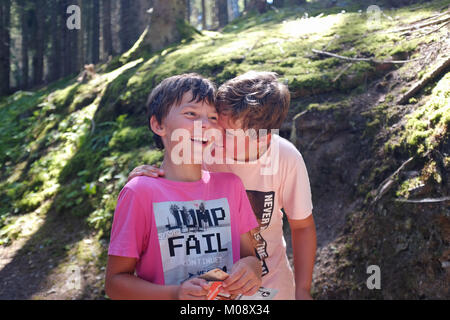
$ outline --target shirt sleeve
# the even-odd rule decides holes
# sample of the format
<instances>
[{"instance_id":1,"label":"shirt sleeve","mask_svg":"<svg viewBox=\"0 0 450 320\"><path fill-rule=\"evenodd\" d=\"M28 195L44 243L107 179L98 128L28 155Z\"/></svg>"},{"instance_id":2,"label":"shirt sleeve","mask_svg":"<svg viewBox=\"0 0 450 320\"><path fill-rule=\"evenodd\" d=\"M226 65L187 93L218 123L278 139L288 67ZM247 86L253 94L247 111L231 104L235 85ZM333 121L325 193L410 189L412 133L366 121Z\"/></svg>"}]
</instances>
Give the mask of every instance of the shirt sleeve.
<instances>
[{"instance_id":1,"label":"shirt sleeve","mask_svg":"<svg viewBox=\"0 0 450 320\"><path fill-rule=\"evenodd\" d=\"M239 218L240 216L239 225L239 234L243 234L259 226L252 208L242 181L236 175L236 183L237 197L239 205Z\"/></svg>"},{"instance_id":2,"label":"shirt sleeve","mask_svg":"<svg viewBox=\"0 0 450 320\"><path fill-rule=\"evenodd\" d=\"M285 178L281 187L282 193L282 206L289 219L296 220L301 220L307 218L312 212L313 207L311 195L310 183L306 166L302 156L298 152L298 156L295 158L295 162L291 162L292 164L285 172Z\"/></svg>"},{"instance_id":3,"label":"shirt sleeve","mask_svg":"<svg viewBox=\"0 0 450 320\"><path fill-rule=\"evenodd\" d=\"M115 210L113 223L111 232L111 236L108 254L139 259L141 255L145 250L146 239L148 239L146 218L145 211L134 191L129 188L125 187L119 194L117 205Z\"/></svg>"}]
</instances>

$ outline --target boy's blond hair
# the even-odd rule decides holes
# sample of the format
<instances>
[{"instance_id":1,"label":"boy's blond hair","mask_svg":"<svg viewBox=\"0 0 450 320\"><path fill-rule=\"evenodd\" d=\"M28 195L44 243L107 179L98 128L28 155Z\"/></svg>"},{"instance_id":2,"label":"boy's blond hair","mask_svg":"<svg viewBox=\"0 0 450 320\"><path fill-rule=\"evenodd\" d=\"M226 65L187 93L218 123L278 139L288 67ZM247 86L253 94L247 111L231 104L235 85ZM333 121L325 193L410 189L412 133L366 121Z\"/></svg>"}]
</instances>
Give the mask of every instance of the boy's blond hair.
<instances>
[{"instance_id":1,"label":"boy's blond hair","mask_svg":"<svg viewBox=\"0 0 450 320\"><path fill-rule=\"evenodd\" d=\"M217 108L219 113L230 116L233 121L240 120L244 129L254 129L257 131L260 129L279 129L286 118L290 102L290 93L286 85L279 82L276 73L270 72L259 72L251 71L225 82L218 90L217 95Z\"/></svg>"}]
</instances>

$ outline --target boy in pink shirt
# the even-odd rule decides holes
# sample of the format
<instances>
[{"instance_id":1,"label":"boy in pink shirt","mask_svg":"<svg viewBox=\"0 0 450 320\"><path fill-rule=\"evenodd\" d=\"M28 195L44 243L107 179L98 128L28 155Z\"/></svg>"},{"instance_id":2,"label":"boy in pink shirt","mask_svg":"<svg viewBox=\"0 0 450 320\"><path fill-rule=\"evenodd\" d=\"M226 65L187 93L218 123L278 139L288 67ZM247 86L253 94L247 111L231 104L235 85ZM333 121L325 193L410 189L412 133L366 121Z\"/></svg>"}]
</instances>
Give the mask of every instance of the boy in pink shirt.
<instances>
[{"instance_id":1,"label":"boy in pink shirt","mask_svg":"<svg viewBox=\"0 0 450 320\"><path fill-rule=\"evenodd\" d=\"M195 162L195 157L213 142L204 136L195 136L194 123L200 124L203 130L215 129L218 117L215 107L215 88L211 82L193 73L167 78L152 91L147 104L149 111L149 125L157 138L157 143L164 146L164 163L165 178L139 177L128 182L120 192L112 226L105 285L108 296L114 299L206 299L209 287L206 281L197 277L212 269L219 268L230 274L223 285L225 293L249 295L256 293L261 283L261 266L254 254L250 232L257 224L242 183L236 175L229 173L210 173L201 169L201 164ZM189 145L179 154L173 152L179 142L172 137L177 130L187 134ZM179 163L177 156L181 156L186 161Z\"/></svg>"},{"instance_id":2,"label":"boy in pink shirt","mask_svg":"<svg viewBox=\"0 0 450 320\"><path fill-rule=\"evenodd\" d=\"M307 170L302 156L292 143L276 134L274 129L279 129L287 114L290 101L290 95L287 87L278 82L276 75L270 72L249 72L224 83L218 90L216 106L219 112L219 124L226 132L222 146L215 145L217 149L225 147L226 161L204 165L211 172L231 172L241 177L259 224L252 232L253 248L262 265L262 287L278 289L275 299L311 299L310 293L316 248L316 233L312 210L311 192ZM291 232L295 274L291 269L286 253L286 245L283 233L283 213L287 216ZM145 165L136 168L130 173L129 180L140 175L156 176L165 174L164 170ZM238 140L244 129L248 131L243 135L245 147L240 149ZM268 133L264 133L260 129L272 130ZM255 134L251 134L251 128Z\"/></svg>"}]
</instances>

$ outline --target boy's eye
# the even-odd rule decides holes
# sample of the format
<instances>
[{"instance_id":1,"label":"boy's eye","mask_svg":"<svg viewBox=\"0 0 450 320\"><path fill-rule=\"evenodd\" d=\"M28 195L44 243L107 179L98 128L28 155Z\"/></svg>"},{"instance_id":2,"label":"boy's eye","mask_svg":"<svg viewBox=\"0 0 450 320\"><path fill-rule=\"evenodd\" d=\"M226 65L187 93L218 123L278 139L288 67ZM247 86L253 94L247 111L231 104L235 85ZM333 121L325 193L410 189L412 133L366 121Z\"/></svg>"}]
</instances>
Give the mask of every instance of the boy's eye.
<instances>
[{"instance_id":1,"label":"boy's eye","mask_svg":"<svg viewBox=\"0 0 450 320\"><path fill-rule=\"evenodd\" d=\"M192 112L188 111L190 112L185 112L185 115L191 116L195 116L195 114L196 113Z\"/></svg>"}]
</instances>

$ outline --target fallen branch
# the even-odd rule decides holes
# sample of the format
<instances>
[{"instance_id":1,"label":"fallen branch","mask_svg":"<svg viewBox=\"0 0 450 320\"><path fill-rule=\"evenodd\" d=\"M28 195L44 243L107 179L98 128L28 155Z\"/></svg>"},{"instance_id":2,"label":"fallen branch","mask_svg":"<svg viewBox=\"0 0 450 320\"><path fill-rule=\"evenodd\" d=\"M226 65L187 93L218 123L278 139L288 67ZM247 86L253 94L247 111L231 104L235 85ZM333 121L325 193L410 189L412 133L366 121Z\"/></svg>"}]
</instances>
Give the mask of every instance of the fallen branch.
<instances>
[{"instance_id":1,"label":"fallen branch","mask_svg":"<svg viewBox=\"0 0 450 320\"><path fill-rule=\"evenodd\" d=\"M373 205L381 199L393 186L396 179L399 174L409 163L413 161L414 157L411 157L403 163L402 164L397 170L381 183L376 192L377 193L375 197L371 203L371 205Z\"/></svg>"},{"instance_id":2,"label":"fallen branch","mask_svg":"<svg viewBox=\"0 0 450 320\"><path fill-rule=\"evenodd\" d=\"M353 58L342 56L332 53L324 51L313 49L312 50L313 52L317 54L329 56L341 59L348 61L359 62L363 61L378 64L397 64L406 63L414 61L421 60L422 58L413 59L409 60L379 60L372 58Z\"/></svg>"},{"instance_id":3,"label":"fallen branch","mask_svg":"<svg viewBox=\"0 0 450 320\"><path fill-rule=\"evenodd\" d=\"M346 71L352 66L352 63L348 63L345 67L341 69L341 70L338 74L332 81L332 82L336 82L345 72Z\"/></svg>"},{"instance_id":4,"label":"fallen branch","mask_svg":"<svg viewBox=\"0 0 450 320\"><path fill-rule=\"evenodd\" d=\"M416 30L426 27L438 24L444 23L448 21L450 21L450 16L443 19L438 20L418 25L414 25L409 27L399 29L390 31L387 33L394 33L401 32L405 31ZM446 13L447 15L447 12Z\"/></svg>"},{"instance_id":5,"label":"fallen branch","mask_svg":"<svg viewBox=\"0 0 450 320\"><path fill-rule=\"evenodd\" d=\"M419 23L422 22L438 18L447 14L449 12L445 12L437 14L436 14L413 22L408 25L414 25Z\"/></svg>"},{"instance_id":6,"label":"fallen branch","mask_svg":"<svg viewBox=\"0 0 450 320\"><path fill-rule=\"evenodd\" d=\"M428 35L435 32L439 30L445 26L449 24L450 24L450 21L447 22L440 26L424 34L424 35Z\"/></svg>"},{"instance_id":7,"label":"fallen branch","mask_svg":"<svg viewBox=\"0 0 450 320\"><path fill-rule=\"evenodd\" d=\"M411 98L419 91L423 88L430 82L443 73L450 67L450 58L447 58L447 59L443 61L431 72L427 75L421 80L414 85L398 100L398 104L404 104L408 103L410 98Z\"/></svg>"},{"instance_id":8,"label":"fallen branch","mask_svg":"<svg viewBox=\"0 0 450 320\"><path fill-rule=\"evenodd\" d=\"M396 202L411 203L434 203L445 202L450 201L450 197L443 197L441 198L434 198L416 199L411 199L413 200L407 199L395 199Z\"/></svg>"},{"instance_id":9,"label":"fallen branch","mask_svg":"<svg viewBox=\"0 0 450 320\"><path fill-rule=\"evenodd\" d=\"M450 5L446 4L448 5L445 5L438 10L440 12L445 9L449 9L450 12Z\"/></svg>"}]
</instances>

